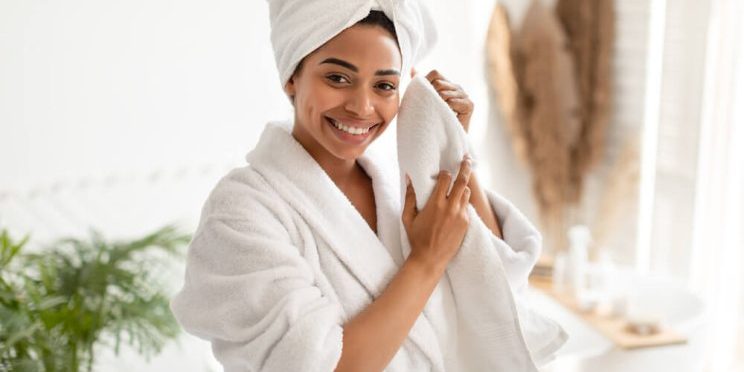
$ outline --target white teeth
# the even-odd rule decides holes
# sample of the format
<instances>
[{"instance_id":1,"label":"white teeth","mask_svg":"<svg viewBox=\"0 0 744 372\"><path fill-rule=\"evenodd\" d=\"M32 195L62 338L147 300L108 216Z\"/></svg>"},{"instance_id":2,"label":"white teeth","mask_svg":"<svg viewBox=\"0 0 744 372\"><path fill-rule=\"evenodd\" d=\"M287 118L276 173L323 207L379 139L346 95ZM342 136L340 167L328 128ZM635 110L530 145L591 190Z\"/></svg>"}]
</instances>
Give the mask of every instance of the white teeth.
<instances>
[{"instance_id":1,"label":"white teeth","mask_svg":"<svg viewBox=\"0 0 744 372\"><path fill-rule=\"evenodd\" d=\"M343 131L351 134L356 135L366 134L369 130L372 127L368 128L358 128L347 126L333 119L329 118L328 118L335 127Z\"/></svg>"}]
</instances>

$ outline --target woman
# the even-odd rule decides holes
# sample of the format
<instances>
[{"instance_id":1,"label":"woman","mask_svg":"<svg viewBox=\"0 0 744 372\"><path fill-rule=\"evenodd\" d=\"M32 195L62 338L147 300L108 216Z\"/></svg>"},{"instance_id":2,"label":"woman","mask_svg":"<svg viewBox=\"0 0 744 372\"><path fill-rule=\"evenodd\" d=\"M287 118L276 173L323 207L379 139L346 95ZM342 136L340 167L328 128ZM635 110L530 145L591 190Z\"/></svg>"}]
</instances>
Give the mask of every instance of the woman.
<instances>
[{"instance_id":1,"label":"woman","mask_svg":"<svg viewBox=\"0 0 744 372\"><path fill-rule=\"evenodd\" d=\"M199 226L190 245L184 287L172 302L173 313L187 331L212 342L214 354L227 371L406 371L453 370L457 364L448 360L441 333L422 313L451 260L456 255L469 223L466 210L469 203L495 235L501 237L500 224L489 200L494 195L481 189L467 157L456 176L441 171L433 194L422 210L415 210L415 194L409 185L402 209L397 190L397 173L389 158L369 146L388 128L399 109L401 78L415 72L409 67L415 60L415 29L405 27L406 22L393 23L384 12L361 8L367 16L349 26L336 26L339 30L312 51L287 62L287 53L297 52L296 39L314 36L294 33L289 43L277 34L283 18L291 14L275 1L272 5L272 36L284 89L296 109L292 122L269 123L247 159L250 164L233 170L219 182L204 205ZM427 77L467 130L474 105L461 88L433 70ZM429 16L412 0L392 11L393 17L405 17L406 10L422 21ZM401 257L398 221L402 220L412 249L408 257ZM447 188L454 176L456 182L448 194ZM335 2L340 8L352 2Z\"/></svg>"}]
</instances>

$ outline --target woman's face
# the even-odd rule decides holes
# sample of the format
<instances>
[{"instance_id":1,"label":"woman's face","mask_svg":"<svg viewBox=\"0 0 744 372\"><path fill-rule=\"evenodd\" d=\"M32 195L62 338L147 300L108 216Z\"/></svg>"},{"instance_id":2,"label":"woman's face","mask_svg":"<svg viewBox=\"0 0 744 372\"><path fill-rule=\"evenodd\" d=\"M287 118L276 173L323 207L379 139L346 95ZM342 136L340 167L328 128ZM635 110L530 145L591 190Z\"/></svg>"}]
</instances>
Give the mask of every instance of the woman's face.
<instances>
[{"instance_id":1,"label":"woman's face","mask_svg":"<svg viewBox=\"0 0 744 372\"><path fill-rule=\"evenodd\" d=\"M381 26L358 24L343 31L312 53L305 57L300 68L285 86L285 93L294 97L295 117L293 135L314 157L331 155L337 158L349 160L358 158L365 150L387 127L398 111L401 56L394 37Z\"/></svg>"}]
</instances>

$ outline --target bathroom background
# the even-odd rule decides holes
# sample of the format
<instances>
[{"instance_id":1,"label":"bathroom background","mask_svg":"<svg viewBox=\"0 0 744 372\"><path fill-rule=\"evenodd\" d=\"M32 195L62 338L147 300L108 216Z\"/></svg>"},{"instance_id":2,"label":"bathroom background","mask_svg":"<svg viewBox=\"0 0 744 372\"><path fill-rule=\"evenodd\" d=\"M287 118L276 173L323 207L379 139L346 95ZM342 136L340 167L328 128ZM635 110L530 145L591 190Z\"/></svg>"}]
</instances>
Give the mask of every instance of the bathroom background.
<instances>
[{"instance_id":1,"label":"bathroom background","mask_svg":"<svg viewBox=\"0 0 744 372\"><path fill-rule=\"evenodd\" d=\"M621 1L429 0L441 34L437 49L415 68L422 73L435 68L465 89L476 104L470 133L483 165L479 171L489 186L506 196L542 227L546 238L544 268L552 274L558 256L570 254L569 228L584 224L593 238L587 255L592 263L606 262L633 277L649 297L663 300L657 307L669 326L686 336L685 343L626 350L595 328L585 318L535 289L535 301L544 301L551 315L563 320L572 338L551 367L553 371L589 371L594 365L626 371L665 370L744 371L744 126L744 4L737 0L625 0ZM141 245L176 247L195 229L202 203L216 181L230 169L242 165L267 120L284 118L292 114L280 88L269 41L268 10L265 1L128 1L0 1L0 226L17 242L30 233L24 251L34 252L61 247L58 238L87 238L94 227L109 241L120 239L132 242L170 223L179 227L180 234L167 230ZM118 356L110 343L95 344L93 371L221 370L206 342L182 333L171 343L166 318L149 319L165 338L163 351L148 360L123 340ZM157 269L166 295L181 286L183 258L173 254ZM551 120L533 120L524 105L525 94L542 103ZM594 152L585 170L571 173L578 157L570 152L581 146ZM528 62L537 60L548 55L548 76L531 75ZM8 357L13 341L0 335L0 358ZM555 82L561 92L535 89L534 82ZM571 47L585 41L590 66ZM577 146L579 128L594 131L594 137ZM597 118L581 103L598 101ZM12 328L9 317L3 317L0 334ZM583 18L585 34L570 31ZM581 78L589 73L593 80L586 92ZM525 136L524 128L533 128L540 138Z\"/></svg>"}]
</instances>

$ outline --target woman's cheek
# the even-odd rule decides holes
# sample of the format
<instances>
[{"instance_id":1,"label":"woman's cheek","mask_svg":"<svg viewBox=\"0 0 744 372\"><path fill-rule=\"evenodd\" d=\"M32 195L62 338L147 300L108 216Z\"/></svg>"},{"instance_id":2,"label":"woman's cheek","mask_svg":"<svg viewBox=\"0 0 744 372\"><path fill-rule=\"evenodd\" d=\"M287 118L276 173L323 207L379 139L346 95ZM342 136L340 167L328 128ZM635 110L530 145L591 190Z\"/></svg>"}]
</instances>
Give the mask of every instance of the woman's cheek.
<instances>
[{"instance_id":1,"label":"woman's cheek","mask_svg":"<svg viewBox=\"0 0 744 372\"><path fill-rule=\"evenodd\" d=\"M315 93L319 106L328 108L329 109L339 105L343 103L344 97L342 90L333 88L326 85L317 89Z\"/></svg>"},{"instance_id":2,"label":"woman's cheek","mask_svg":"<svg viewBox=\"0 0 744 372\"><path fill-rule=\"evenodd\" d=\"M398 112L399 108L399 103L398 98L396 93L396 96L388 106L385 111L384 117L386 122L390 122L395 116Z\"/></svg>"}]
</instances>

